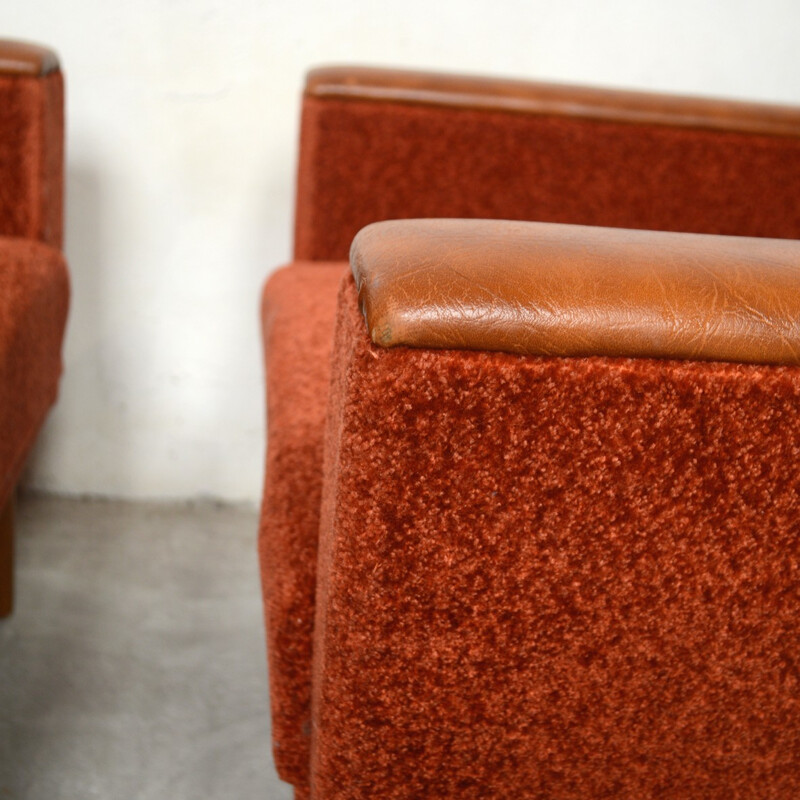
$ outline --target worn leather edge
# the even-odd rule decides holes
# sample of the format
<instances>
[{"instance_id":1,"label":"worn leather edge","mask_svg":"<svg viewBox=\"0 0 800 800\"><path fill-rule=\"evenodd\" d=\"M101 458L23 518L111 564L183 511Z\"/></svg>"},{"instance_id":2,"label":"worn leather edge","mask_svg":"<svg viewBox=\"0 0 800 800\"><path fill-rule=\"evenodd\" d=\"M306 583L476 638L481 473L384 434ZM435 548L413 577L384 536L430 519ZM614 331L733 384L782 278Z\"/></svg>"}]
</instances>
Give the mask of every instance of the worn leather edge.
<instances>
[{"instance_id":1,"label":"worn leather edge","mask_svg":"<svg viewBox=\"0 0 800 800\"><path fill-rule=\"evenodd\" d=\"M59 70L59 60L57 54L51 49L31 43L0 39L0 75L11 75L31 77L42 77Z\"/></svg>"},{"instance_id":2,"label":"worn leather edge","mask_svg":"<svg viewBox=\"0 0 800 800\"><path fill-rule=\"evenodd\" d=\"M564 116L611 122L692 128L789 137L800 136L800 107L620 90L616 90L507 79L473 77L367 67L330 66L311 70L306 77L305 96L312 97L437 106L553 116Z\"/></svg>"},{"instance_id":3,"label":"worn leather edge","mask_svg":"<svg viewBox=\"0 0 800 800\"><path fill-rule=\"evenodd\" d=\"M377 345L500 351L537 356L596 356L664 358L800 365L800 241L644 231L529 222L448 219L387 221L369 225L357 234L351 249L351 265L370 338Z\"/></svg>"}]
</instances>

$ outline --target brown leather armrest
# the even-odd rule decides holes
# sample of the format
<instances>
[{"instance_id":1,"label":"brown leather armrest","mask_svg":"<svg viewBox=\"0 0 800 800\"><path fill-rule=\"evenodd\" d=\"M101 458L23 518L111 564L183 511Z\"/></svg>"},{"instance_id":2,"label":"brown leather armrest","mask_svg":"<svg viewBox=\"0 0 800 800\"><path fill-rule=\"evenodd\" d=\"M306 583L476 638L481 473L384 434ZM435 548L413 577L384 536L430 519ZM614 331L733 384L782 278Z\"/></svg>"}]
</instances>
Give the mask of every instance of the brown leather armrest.
<instances>
[{"instance_id":1,"label":"brown leather armrest","mask_svg":"<svg viewBox=\"0 0 800 800\"><path fill-rule=\"evenodd\" d=\"M566 85L540 82L352 66L328 66L309 71L306 81L305 95L310 97L439 106L525 114L572 117L595 120L729 131L778 136L800 137L800 108L780 105Z\"/></svg>"},{"instance_id":2,"label":"brown leather armrest","mask_svg":"<svg viewBox=\"0 0 800 800\"><path fill-rule=\"evenodd\" d=\"M362 229L352 244L351 263L370 336L379 345L504 351L528 355L652 357L800 365L800 241L642 231L528 222L426 219L379 222Z\"/></svg>"},{"instance_id":3,"label":"brown leather armrest","mask_svg":"<svg viewBox=\"0 0 800 800\"><path fill-rule=\"evenodd\" d=\"M0 74L33 77L42 77L59 69L59 62L57 54L51 49L30 43L0 39Z\"/></svg>"}]
</instances>

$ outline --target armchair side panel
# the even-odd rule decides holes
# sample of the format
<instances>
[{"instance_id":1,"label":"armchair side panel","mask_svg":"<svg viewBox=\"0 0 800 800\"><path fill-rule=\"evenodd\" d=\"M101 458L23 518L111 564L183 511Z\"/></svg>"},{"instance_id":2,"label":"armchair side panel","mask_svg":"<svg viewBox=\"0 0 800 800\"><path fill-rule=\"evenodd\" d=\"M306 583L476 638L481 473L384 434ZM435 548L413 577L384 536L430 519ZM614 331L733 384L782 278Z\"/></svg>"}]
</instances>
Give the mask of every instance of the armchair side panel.
<instances>
[{"instance_id":1,"label":"armchair side panel","mask_svg":"<svg viewBox=\"0 0 800 800\"><path fill-rule=\"evenodd\" d=\"M10 614L13 606L13 551L12 508L14 491L26 459L51 405L55 402L62 368L61 349L68 307L69 287L66 265L59 251L40 242L14 237L0 237L0 510L3 516L3 546L0 555L0 617Z\"/></svg>"},{"instance_id":2,"label":"armchair side panel","mask_svg":"<svg viewBox=\"0 0 800 800\"><path fill-rule=\"evenodd\" d=\"M794 660L800 635L800 471L800 368L599 357L567 359L491 353L374 347L367 338L351 281L341 296L325 462L313 668L312 795L320 800L374 798L792 797L800 792L800 675Z\"/></svg>"}]
</instances>

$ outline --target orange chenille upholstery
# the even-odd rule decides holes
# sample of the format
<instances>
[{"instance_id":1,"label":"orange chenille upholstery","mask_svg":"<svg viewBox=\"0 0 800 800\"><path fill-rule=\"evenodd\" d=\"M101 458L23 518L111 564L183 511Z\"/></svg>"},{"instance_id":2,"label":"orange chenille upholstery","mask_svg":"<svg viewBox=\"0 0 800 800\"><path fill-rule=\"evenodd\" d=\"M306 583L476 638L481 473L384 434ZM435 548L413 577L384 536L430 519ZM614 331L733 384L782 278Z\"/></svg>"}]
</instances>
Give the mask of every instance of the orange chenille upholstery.
<instances>
[{"instance_id":1,"label":"orange chenille upholstery","mask_svg":"<svg viewBox=\"0 0 800 800\"><path fill-rule=\"evenodd\" d=\"M66 266L60 251L62 240L63 150L63 80L55 54L43 47L0 40L0 510L0 616L9 614L13 603L13 535L11 510L14 490L29 451L49 409L55 400L61 369L61 348L67 312L69 290Z\"/></svg>"},{"instance_id":2,"label":"orange chenille upholstery","mask_svg":"<svg viewBox=\"0 0 800 800\"><path fill-rule=\"evenodd\" d=\"M800 689L793 655L800 641L798 477L795 470L800 389L797 367L678 359L594 351L570 358L448 345L398 346L382 329L371 343L346 259L358 229L378 220L451 217L542 221L620 228L800 239L800 111L784 108L377 70L337 68L311 72L304 97L296 216L295 263L272 276L264 291L263 320L268 382L268 454L260 537L276 765L301 798L597 797L793 797L800 789ZM424 322L449 299L431 267L440 250L423 245L406 264L420 298L438 302L412 309ZM493 314L469 298L463 319L487 319ZM471 234L452 246L455 253L472 248Z\"/></svg>"},{"instance_id":3,"label":"orange chenille upholstery","mask_svg":"<svg viewBox=\"0 0 800 800\"><path fill-rule=\"evenodd\" d=\"M351 280L343 288L327 436L313 648L312 796L322 798L793 797L800 789L800 682L795 663L800 627L800 473L794 463L800 450L800 368L598 357L576 359L523 357L506 353L378 347L369 342Z\"/></svg>"}]
</instances>

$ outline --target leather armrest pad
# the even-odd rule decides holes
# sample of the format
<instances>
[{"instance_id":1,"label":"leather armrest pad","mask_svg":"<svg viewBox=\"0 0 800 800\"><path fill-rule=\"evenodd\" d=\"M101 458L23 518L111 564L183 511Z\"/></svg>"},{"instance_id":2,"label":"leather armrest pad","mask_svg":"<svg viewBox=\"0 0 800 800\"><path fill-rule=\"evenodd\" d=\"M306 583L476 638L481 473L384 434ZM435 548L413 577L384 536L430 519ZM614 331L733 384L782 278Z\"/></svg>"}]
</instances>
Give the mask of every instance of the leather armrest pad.
<instances>
[{"instance_id":1,"label":"leather armrest pad","mask_svg":"<svg viewBox=\"0 0 800 800\"><path fill-rule=\"evenodd\" d=\"M404 346L501 351L530 355L651 357L775 364L800 364L800 241L627 230L543 223L482 220L428 219L379 222L362 229L352 244L351 264L372 342L385 347Z\"/></svg>"},{"instance_id":2,"label":"leather armrest pad","mask_svg":"<svg viewBox=\"0 0 800 800\"><path fill-rule=\"evenodd\" d=\"M59 69L59 62L57 54L52 50L38 45L17 41L0 39L0 75L13 75L31 77L42 77Z\"/></svg>"}]
</instances>

